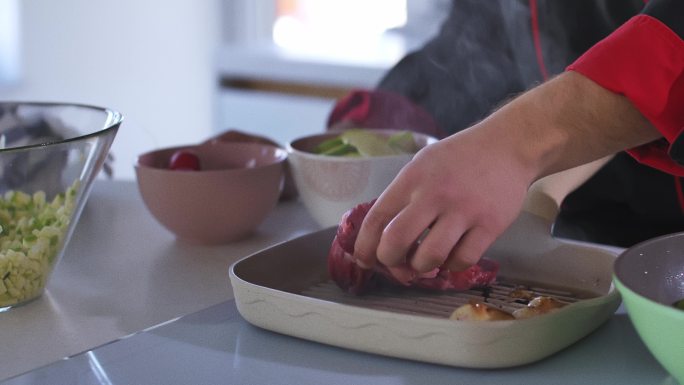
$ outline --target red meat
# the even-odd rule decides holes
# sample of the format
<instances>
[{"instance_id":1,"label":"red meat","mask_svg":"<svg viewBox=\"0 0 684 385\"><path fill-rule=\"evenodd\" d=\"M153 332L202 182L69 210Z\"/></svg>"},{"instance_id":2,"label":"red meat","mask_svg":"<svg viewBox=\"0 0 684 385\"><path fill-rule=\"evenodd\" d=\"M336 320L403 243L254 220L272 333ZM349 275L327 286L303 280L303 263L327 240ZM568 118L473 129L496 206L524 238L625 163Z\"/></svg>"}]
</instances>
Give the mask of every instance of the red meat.
<instances>
[{"instance_id":1,"label":"red meat","mask_svg":"<svg viewBox=\"0 0 684 385\"><path fill-rule=\"evenodd\" d=\"M439 268L427 273L418 273L407 265L393 268L378 264L372 269L363 269L356 264L353 257L354 245L363 220L375 201L358 205L343 215L330 249L328 257L328 268L330 276L342 289L354 294L361 294L372 288L380 279L396 285L409 286L437 290L466 290L470 288L486 286L495 281L499 266L497 262L483 258L475 265L462 272L452 272L445 269Z\"/></svg>"}]
</instances>

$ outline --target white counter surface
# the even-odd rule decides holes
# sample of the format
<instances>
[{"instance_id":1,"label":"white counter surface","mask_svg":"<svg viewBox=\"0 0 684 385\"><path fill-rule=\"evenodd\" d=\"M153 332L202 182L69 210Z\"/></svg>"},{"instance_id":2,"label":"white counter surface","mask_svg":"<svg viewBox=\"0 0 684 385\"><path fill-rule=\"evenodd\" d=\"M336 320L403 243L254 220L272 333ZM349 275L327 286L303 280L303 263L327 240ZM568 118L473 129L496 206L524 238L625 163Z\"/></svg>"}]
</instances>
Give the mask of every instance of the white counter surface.
<instances>
[{"instance_id":1,"label":"white counter surface","mask_svg":"<svg viewBox=\"0 0 684 385\"><path fill-rule=\"evenodd\" d=\"M655 360L638 337L626 314L619 312L595 332L564 350L533 364L494 370L461 368L410 361L343 349L263 330L248 323L240 316L233 299L115 342L1 382L5 385L144 384L185 385L192 384L256 384L339 385L361 384L386 385L443 385L466 384L489 385L677 385L677 381L666 373Z\"/></svg>"},{"instance_id":2,"label":"white counter surface","mask_svg":"<svg viewBox=\"0 0 684 385\"><path fill-rule=\"evenodd\" d=\"M0 382L13 385L108 384L258 384L281 383L312 384L457 384L648 384L673 385L677 382L665 373L640 340L623 309L597 331L567 349L537 363L503 370L475 370L427 364L351 351L269 332L249 325L238 313L228 279L228 268L234 261L266 247L316 230L317 226L298 202L281 203L253 237L228 246L204 247L179 243L148 214L133 182L98 181L63 260L57 267L45 295L33 302L0 315Z\"/></svg>"},{"instance_id":3,"label":"white counter surface","mask_svg":"<svg viewBox=\"0 0 684 385\"><path fill-rule=\"evenodd\" d=\"M297 202L281 203L254 235L247 239L227 246L211 247L184 244L176 241L173 235L156 222L146 210L134 181L97 181L63 259L57 266L43 296L31 303L0 314L0 380L37 368L183 315L189 314L231 299L232 293L228 278L228 268L234 261L266 247L319 228Z\"/></svg>"}]
</instances>

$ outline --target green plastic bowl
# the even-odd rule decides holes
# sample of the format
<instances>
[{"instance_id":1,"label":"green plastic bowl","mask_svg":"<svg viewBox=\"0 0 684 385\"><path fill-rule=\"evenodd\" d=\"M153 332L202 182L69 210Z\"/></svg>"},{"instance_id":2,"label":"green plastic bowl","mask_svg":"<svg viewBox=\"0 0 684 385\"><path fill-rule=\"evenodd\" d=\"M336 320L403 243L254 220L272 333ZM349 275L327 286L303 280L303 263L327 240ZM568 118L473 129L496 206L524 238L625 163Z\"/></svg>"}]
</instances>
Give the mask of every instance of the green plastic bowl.
<instances>
[{"instance_id":1,"label":"green plastic bowl","mask_svg":"<svg viewBox=\"0 0 684 385\"><path fill-rule=\"evenodd\" d=\"M616 286L621 295L630 318L635 328L647 347L664 368L680 383L684 385L684 311L672 306L675 302L684 298L684 232L655 238L638 244L626 250L616 259L613 278Z\"/></svg>"}]
</instances>

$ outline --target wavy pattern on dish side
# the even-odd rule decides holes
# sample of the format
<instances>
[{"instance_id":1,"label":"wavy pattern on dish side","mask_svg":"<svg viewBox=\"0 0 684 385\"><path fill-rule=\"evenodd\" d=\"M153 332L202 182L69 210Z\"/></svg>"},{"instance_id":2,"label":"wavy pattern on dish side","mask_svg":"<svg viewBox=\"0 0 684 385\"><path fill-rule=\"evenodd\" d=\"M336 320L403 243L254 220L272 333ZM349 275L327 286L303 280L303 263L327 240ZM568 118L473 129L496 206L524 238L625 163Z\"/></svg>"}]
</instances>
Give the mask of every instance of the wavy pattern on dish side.
<instances>
[{"instance_id":1,"label":"wavy pattern on dish side","mask_svg":"<svg viewBox=\"0 0 684 385\"><path fill-rule=\"evenodd\" d=\"M275 309L279 312L293 318L301 319L310 316L317 316L327 320L338 327L349 330L359 330L363 329L376 328L390 332L404 339L421 340L433 337L454 337L447 333L439 332L430 332L413 335L408 335L397 331L393 329L388 329L387 325L383 325L378 323L365 323L353 326L339 323L339 319L327 315L320 312L312 311L308 311L301 313L292 313L282 309L280 306L270 301L263 299L257 299L259 300L247 301L241 301L242 304L252 306L263 303Z\"/></svg>"}]
</instances>

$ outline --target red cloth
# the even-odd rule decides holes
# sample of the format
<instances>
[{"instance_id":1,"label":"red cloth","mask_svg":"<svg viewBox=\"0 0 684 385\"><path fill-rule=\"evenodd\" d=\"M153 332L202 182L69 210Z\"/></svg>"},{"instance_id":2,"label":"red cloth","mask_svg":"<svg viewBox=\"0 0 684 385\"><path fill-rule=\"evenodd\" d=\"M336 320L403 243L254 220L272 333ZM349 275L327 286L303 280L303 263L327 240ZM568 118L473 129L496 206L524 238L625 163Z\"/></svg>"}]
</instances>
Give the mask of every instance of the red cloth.
<instances>
[{"instance_id":1,"label":"red cloth","mask_svg":"<svg viewBox=\"0 0 684 385\"><path fill-rule=\"evenodd\" d=\"M328 118L327 127L331 129L362 128L389 129L404 129L422 133L439 138L445 137L447 133L440 129L432 116L425 110L402 95L380 90L354 90L337 102Z\"/></svg>"},{"instance_id":2,"label":"red cloth","mask_svg":"<svg viewBox=\"0 0 684 385\"><path fill-rule=\"evenodd\" d=\"M631 155L640 162L654 167L674 175L684 176L684 166L677 163L668 155L670 146L684 130L684 41L667 26L655 18L645 15L639 15L634 17L588 51L567 68L582 74L607 89L626 96L634 105L662 134L664 139L628 150Z\"/></svg>"}]
</instances>

